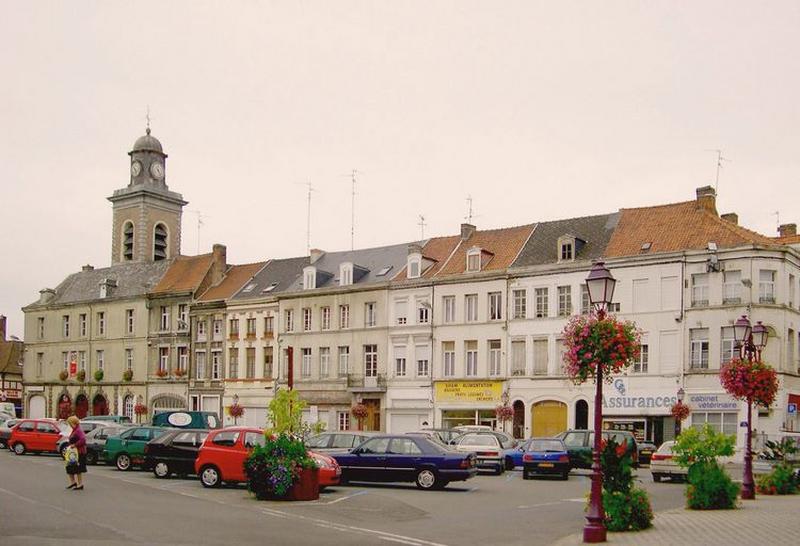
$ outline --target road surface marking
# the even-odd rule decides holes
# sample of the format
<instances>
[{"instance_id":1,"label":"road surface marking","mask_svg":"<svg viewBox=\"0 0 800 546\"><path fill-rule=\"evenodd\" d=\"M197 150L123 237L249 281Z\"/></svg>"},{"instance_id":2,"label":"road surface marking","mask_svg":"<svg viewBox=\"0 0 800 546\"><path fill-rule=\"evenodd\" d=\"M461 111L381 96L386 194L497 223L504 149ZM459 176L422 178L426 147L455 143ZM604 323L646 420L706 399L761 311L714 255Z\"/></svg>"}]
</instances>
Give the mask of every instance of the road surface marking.
<instances>
[{"instance_id":1,"label":"road surface marking","mask_svg":"<svg viewBox=\"0 0 800 546\"><path fill-rule=\"evenodd\" d=\"M555 505L559 504L564 501L557 501L553 502L549 502L530 505L521 505L516 508L520 509L524 509L535 508L539 507Z\"/></svg>"}]
</instances>

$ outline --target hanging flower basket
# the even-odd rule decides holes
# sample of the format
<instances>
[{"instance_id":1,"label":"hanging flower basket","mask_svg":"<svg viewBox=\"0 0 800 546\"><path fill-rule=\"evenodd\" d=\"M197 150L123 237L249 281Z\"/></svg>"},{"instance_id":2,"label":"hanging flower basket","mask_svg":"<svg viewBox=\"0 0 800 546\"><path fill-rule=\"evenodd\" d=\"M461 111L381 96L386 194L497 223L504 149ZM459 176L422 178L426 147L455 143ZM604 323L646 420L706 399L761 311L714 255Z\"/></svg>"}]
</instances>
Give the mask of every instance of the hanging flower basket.
<instances>
[{"instance_id":1,"label":"hanging flower basket","mask_svg":"<svg viewBox=\"0 0 800 546\"><path fill-rule=\"evenodd\" d=\"M691 412L689 406L681 401L677 401L671 408L670 411L675 420L680 422L687 419Z\"/></svg>"},{"instance_id":2,"label":"hanging flower basket","mask_svg":"<svg viewBox=\"0 0 800 546\"><path fill-rule=\"evenodd\" d=\"M62 370L59 374L59 378L61 381L65 381L68 379L69 375L70 374L66 371L68 370Z\"/></svg>"},{"instance_id":3,"label":"hanging flower basket","mask_svg":"<svg viewBox=\"0 0 800 546\"><path fill-rule=\"evenodd\" d=\"M565 373L576 384L580 384L595 376L599 366L604 379L610 383L612 375L621 372L632 364L639 357L641 333L633 322L620 320L612 316L607 316L601 320L595 314L574 316L567 323L563 331L566 350L563 359Z\"/></svg>"},{"instance_id":4,"label":"hanging flower basket","mask_svg":"<svg viewBox=\"0 0 800 546\"><path fill-rule=\"evenodd\" d=\"M77 380L80 382L84 382L86 379L86 371L84 370L79 370L77 374Z\"/></svg>"},{"instance_id":5,"label":"hanging flower basket","mask_svg":"<svg viewBox=\"0 0 800 546\"><path fill-rule=\"evenodd\" d=\"M104 371L101 369L97 369L93 374L95 381L100 382L104 377Z\"/></svg>"},{"instance_id":6,"label":"hanging flower basket","mask_svg":"<svg viewBox=\"0 0 800 546\"><path fill-rule=\"evenodd\" d=\"M227 408L229 416L235 419L243 416L245 412L244 408L238 403L234 403Z\"/></svg>"},{"instance_id":7,"label":"hanging flower basket","mask_svg":"<svg viewBox=\"0 0 800 546\"><path fill-rule=\"evenodd\" d=\"M141 416L147 414L148 410L146 405L145 404L137 403L134 407L134 414L138 416Z\"/></svg>"},{"instance_id":8,"label":"hanging flower basket","mask_svg":"<svg viewBox=\"0 0 800 546\"><path fill-rule=\"evenodd\" d=\"M502 422L510 421L514 416L514 411L512 407L507 405L498 405L495 409L496 418Z\"/></svg>"},{"instance_id":9,"label":"hanging flower basket","mask_svg":"<svg viewBox=\"0 0 800 546\"><path fill-rule=\"evenodd\" d=\"M359 403L351 406L351 413L356 419L361 420L365 419L368 415L368 409L366 405Z\"/></svg>"},{"instance_id":10,"label":"hanging flower basket","mask_svg":"<svg viewBox=\"0 0 800 546\"><path fill-rule=\"evenodd\" d=\"M720 369L720 382L727 392L736 399L750 402L766 408L770 406L775 400L778 388L778 380L776 371L769 365L761 362L745 361L735 357Z\"/></svg>"},{"instance_id":11,"label":"hanging flower basket","mask_svg":"<svg viewBox=\"0 0 800 546\"><path fill-rule=\"evenodd\" d=\"M128 382L132 380L133 376L133 371L131 370L125 370L123 373L122 377L124 381Z\"/></svg>"}]
</instances>

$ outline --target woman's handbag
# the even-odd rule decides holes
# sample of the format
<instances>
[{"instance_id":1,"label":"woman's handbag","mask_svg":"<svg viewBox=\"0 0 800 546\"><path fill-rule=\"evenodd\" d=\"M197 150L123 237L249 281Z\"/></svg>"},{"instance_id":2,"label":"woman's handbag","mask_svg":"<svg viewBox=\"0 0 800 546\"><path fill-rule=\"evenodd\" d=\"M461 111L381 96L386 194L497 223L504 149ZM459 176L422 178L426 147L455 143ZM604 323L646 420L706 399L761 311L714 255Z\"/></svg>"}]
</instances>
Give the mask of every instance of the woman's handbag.
<instances>
[{"instance_id":1,"label":"woman's handbag","mask_svg":"<svg viewBox=\"0 0 800 546\"><path fill-rule=\"evenodd\" d=\"M63 454L66 466L77 466L79 463L79 454L78 449L74 446L69 446L65 449Z\"/></svg>"}]
</instances>

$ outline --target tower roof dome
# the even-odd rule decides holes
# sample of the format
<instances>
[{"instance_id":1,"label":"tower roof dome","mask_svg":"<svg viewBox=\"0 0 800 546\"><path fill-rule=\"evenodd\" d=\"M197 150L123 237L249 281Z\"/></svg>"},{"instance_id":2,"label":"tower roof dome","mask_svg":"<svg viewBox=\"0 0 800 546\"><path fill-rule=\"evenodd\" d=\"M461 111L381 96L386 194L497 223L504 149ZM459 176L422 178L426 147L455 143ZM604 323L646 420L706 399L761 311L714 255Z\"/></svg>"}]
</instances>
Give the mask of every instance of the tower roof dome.
<instances>
[{"instance_id":1,"label":"tower roof dome","mask_svg":"<svg viewBox=\"0 0 800 546\"><path fill-rule=\"evenodd\" d=\"M146 135L139 137L134 144L132 151L155 151L163 154L163 149L159 140L150 134L150 130L149 126L146 130Z\"/></svg>"}]
</instances>

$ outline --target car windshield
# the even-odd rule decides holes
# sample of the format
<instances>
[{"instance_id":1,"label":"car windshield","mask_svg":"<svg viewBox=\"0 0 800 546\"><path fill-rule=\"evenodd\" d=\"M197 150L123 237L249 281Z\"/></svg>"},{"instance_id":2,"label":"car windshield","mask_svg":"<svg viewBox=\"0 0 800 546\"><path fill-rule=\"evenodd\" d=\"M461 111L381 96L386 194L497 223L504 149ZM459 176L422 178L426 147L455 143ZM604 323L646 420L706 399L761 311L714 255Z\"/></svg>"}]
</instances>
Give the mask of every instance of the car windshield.
<instances>
[{"instance_id":1,"label":"car windshield","mask_svg":"<svg viewBox=\"0 0 800 546\"><path fill-rule=\"evenodd\" d=\"M528 450L538 452L560 452L565 450L564 446L562 442L558 440L533 440L529 445Z\"/></svg>"},{"instance_id":2,"label":"car windshield","mask_svg":"<svg viewBox=\"0 0 800 546\"><path fill-rule=\"evenodd\" d=\"M329 436L327 435L317 435L319 436L314 436L310 438L306 441L306 447L313 448L322 448L327 447Z\"/></svg>"},{"instance_id":3,"label":"car windshield","mask_svg":"<svg viewBox=\"0 0 800 546\"><path fill-rule=\"evenodd\" d=\"M672 452L672 447L674 444L674 442L665 442L658 448L657 453L660 454L671 454Z\"/></svg>"},{"instance_id":4,"label":"car windshield","mask_svg":"<svg viewBox=\"0 0 800 546\"><path fill-rule=\"evenodd\" d=\"M480 435L476 434L474 435L466 435L459 440L459 445L464 446L488 446L497 447L499 442L495 436L491 435Z\"/></svg>"}]
</instances>

